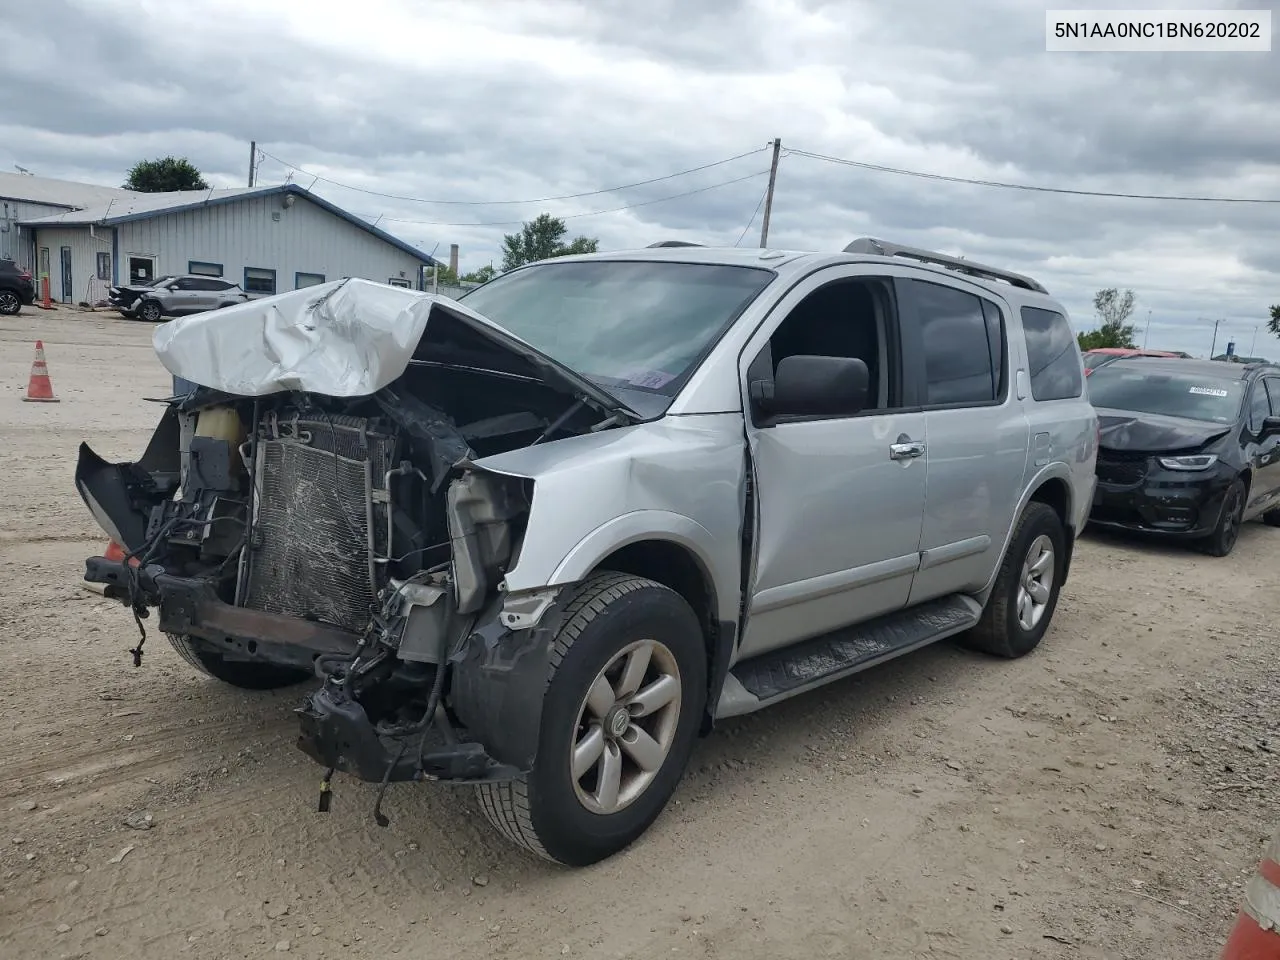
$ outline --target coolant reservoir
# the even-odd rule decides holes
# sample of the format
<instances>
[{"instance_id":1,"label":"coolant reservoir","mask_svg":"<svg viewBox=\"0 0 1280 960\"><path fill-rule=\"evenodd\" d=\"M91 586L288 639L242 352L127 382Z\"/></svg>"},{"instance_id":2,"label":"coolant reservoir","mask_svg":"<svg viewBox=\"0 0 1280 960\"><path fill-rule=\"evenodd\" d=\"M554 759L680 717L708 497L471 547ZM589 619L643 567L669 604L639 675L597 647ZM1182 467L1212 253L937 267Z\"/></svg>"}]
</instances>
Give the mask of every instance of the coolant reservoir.
<instances>
[{"instance_id":1,"label":"coolant reservoir","mask_svg":"<svg viewBox=\"0 0 1280 960\"><path fill-rule=\"evenodd\" d=\"M211 437L223 440L237 448L244 440L246 432L236 411L230 407L211 407L200 411L195 430L195 436Z\"/></svg>"}]
</instances>

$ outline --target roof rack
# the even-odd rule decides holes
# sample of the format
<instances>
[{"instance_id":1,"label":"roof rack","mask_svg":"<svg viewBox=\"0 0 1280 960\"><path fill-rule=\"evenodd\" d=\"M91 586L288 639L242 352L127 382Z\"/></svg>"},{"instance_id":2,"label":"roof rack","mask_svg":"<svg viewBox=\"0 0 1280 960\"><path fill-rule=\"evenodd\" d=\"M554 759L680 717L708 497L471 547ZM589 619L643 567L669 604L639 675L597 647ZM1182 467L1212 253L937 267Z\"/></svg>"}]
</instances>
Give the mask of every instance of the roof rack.
<instances>
[{"instance_id":1,"label":"roof rack","mask_svg":"<svg viewBox=\"0 0 1280 960\"><path fill-rule=\"evenodd\" d=\"M682 247L700 247L704 245L692 242L673 240L665 240L649 244L647 248Z\"/></svg>"},{"instance_id":2,"label":"roof rack","mask_svg":"<svg viewBox=\"0 0 1280 960\"><path fill-rule=\"evenodd\" d=\"M898 256L940 266L973 276L990 279L1004 280L1014 286L1047 295L1048 291L1043 285L1030 277L956 257L921 249L865 237L852 242L844 248L844 252L894 257Z\"/></svg>"}]
</instances>

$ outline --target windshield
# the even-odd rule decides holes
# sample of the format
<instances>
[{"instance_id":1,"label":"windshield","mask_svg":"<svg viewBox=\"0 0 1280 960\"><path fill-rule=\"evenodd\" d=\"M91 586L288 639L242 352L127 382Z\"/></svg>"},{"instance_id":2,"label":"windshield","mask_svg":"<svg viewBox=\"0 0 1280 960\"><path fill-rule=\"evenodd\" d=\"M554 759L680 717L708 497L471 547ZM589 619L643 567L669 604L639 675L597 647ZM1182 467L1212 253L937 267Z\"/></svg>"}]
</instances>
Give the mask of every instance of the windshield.
<instances>
[{"instance_id":1,"label":"windshield","mask_svg":"<svg viewBox=\"0 0 1280 960\"><path fill-rule=\"evenodd\" d=\"M1116 355L1104 353L1096 351L1091 351L1083 354L1083 362L1085 367L1096 367L1108 360L1115 359Z\"/></svg>"},{"instance_id":2,"label":"windshield","mask_svg":"<svg viewBox=\"0 0 1280 960\"><path fill-rule=\"evenodd\" d=\"M637 261L581 261L541 264L502 276L460 298L465 304L555 360L615 394L630 405L660 412L667 406L682 382L717 337L776 276L772 271L753 267Z\"/></svg>"},{"instance_id":3,"label":"windshield","mask_svg":"<svg viewBox=\"0 0 1280 960\"><path fill-rule=\"evenodd\" d=\"M1231 423L1236 420L1241 406L1244 388L1243 381L1189 373L1173 373L1141 369L1141 361L1112 363L1097 369L1089 379L1089 397L1094 406L1132 412L1153 414L1218 423Z\"/></svg>"}]
</instances>

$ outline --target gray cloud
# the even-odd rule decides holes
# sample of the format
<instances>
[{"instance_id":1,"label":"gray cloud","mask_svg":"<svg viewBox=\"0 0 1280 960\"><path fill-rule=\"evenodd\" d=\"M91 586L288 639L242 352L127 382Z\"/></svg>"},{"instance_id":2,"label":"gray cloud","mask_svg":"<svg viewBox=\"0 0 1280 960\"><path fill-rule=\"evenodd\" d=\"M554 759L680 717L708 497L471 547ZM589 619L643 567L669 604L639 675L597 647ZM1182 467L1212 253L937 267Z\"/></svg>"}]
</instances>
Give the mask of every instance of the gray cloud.
<instances>
[{"instance_id":1,"label":"gray cloud","mask_svg":"<svg viewBox=\"0 0 1280 960\"><path fill-rule=\"evenodd\" d=\"M6 102L0 133L12 160L43 175L118 184L134 160L172 152L187 155L220 186L244 183L250 138L274 156L331 179L381 193L470 201L553 196L642 180L763 146L775 134L789 147L947 175L1126 192L1280 197L1280 60L1269 54L1046 54L1043 9L1015 0L873 2L798 0L657 0L642 7L622 0L488 0L483 4L431 4L409 0L313 5L304 16L283 0L45 0L7 13L8 51L0 66ZM1026 193L908 178L786 155L781 166L770 242L805 249L838 249L858 235L876 235L965 254L1037 276L1066 303L1081 329L1092 325L1092 291L1112 284L1137 290L1140 335L1151 310L1151 344L1207 353L1214 318L1226 318L1218 334L1246 349L1269 304L1280 301L1277 206L1153 202ZM430 250L460 243L466 268L498 260L502 234L546 209L613 250L668 237L731 244L741 236L765 186L763 176L678 199L595 216L581 215L665 197L764 170L764 152L698 174L610 194L537 204L465 206L397 201L317 181L315 191ZM259 182L283 181L290 169L266 159ZM758 216L741 242L758 242Z\"/></svg>"}]
</instances>

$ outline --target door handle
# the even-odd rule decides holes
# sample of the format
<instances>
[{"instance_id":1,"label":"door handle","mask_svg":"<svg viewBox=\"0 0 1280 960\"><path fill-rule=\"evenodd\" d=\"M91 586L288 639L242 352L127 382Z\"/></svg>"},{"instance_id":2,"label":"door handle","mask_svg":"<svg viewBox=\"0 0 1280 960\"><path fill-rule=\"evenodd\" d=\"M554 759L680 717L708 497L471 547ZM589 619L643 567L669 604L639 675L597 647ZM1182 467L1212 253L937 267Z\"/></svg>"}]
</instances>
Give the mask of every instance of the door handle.
<instances>
[{"instance_id":1,"label":"door handle","mask_svg":"<svg viewBox=\"0 0 1280 960\"><path fill-rule=\"evenodd\" d=\"M894 460L906 460L921 457L926 449L924 441L901 441L890 445L890 457Z\"/></svg>"}]
</instances>

